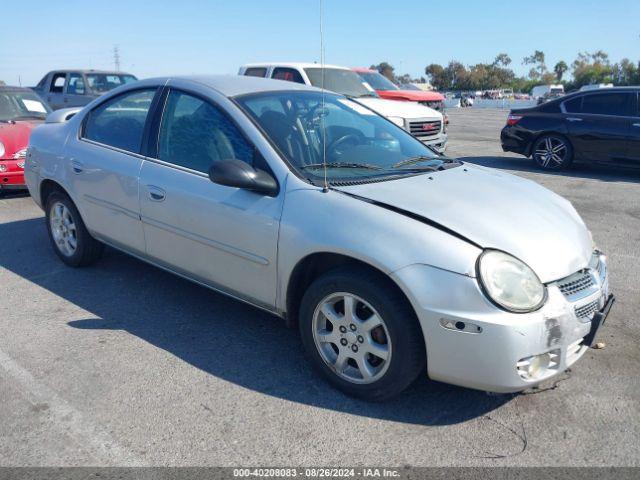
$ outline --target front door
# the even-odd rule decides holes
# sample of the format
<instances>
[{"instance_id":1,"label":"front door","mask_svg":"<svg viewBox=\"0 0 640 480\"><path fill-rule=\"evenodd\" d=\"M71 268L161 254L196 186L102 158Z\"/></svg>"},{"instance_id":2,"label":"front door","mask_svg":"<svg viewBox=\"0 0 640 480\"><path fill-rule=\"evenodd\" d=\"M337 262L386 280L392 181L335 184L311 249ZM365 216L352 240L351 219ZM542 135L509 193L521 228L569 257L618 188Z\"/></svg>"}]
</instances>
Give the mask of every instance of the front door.
<instances>
[{"instance_id":1,"label":"front door","mask_svg":"<svg viewBox=\"0 0 640 480\"><path fill-rule=\"evenodd\" d=\"M608 92L590 93L565 102L566 120L571 142L578 157L593 161L601 162L624 159L627 153L627 140L630 126L629 117L632 96L629 92L612 91Z\"/></svg>"},{"instance_id":2,"label":"front door","mask_svg":"<svg viewBox=\"0 0 640 480\"><path fill-rule=\"evenodd\" d=\"M274 197L212 183L206 174L213 162L229 159L238 159L254 165L262 158L221 108L194 94L172 89L168 94L158 133L157 153L143 162L140 178L140 203L148 256L171 269L214 287L269 308L275 305L277 241L283 194Z\"/></svg>"},{"instance_id":3,"label":"front door","mask_svg":"<svg viewBox=\"0 0 640 480\"><path fill-rule=\"evenodd\" d=\"M76 193L75 201L89 230L97 237L137 254L145 254L145 244L139 208L139 174L142 163L141 145L149 110L157 88L145 88L124 93L97 106L85 117L80 141L70 142L66 153L70 160L68 176L72 185L71 191Z\"/></svg>"},{"instance_id":4,"label":"front door","mask_svg":"<svg viewBox=\"0 0 640 480\"><path fill-rule=\"evenodd\" d=\"M91 98L87 94L86 88L83 75L79 73L70 73L63 100L65 107L80 107L87 104Z\"/></svg>"}]
</instances>

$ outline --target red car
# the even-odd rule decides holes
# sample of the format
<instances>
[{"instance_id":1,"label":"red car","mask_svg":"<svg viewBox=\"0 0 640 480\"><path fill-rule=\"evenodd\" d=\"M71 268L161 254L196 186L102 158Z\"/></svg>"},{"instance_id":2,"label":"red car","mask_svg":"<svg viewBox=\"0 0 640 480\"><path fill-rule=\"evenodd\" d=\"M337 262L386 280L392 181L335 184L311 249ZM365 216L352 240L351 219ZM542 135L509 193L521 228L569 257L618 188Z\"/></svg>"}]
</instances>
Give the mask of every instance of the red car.
<instances>
[{"instance_id":1,"label":"red car","mask_svg":"<svg viewBox=\"0 0 640 480\"><path fill-rule=\"evenodd\" d=\"M381 98L393 100L408 101L417 102L433 109L444 112L444 103L445 97L440 93L429 91L425 91L418 89L401 89L385 77L375 70L364 68L352 68L362 79L365 82L376 91Z\"/></svg>"},{"instance_id":2,"label":"red car","mask_svg":"<svg viewBox=\"0 0 640 480\"><path fill-rule=\"evenodd\" d=\"M0 86L0 194L9 189L26 189L24 177L24 163L30 134L33 128L44 121L47 114L51 112L50 108L31 90L25 88Z\"/></svg>"}]
</instances>

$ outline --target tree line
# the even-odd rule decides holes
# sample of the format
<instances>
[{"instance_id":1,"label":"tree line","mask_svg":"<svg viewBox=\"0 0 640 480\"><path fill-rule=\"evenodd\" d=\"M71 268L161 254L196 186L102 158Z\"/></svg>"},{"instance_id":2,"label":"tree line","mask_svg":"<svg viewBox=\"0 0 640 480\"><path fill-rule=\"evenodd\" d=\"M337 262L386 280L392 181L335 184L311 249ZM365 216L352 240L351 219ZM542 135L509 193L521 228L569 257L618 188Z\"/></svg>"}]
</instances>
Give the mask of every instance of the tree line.
<instances>
[{"instance_id":1,"label":"tree line","mask_svg":"<svg viewBox=\"0 0 640 480\"><path fill-rule=\"evenodd\" d=\"M510 67L512 60L507 53L499 53L491 63L480 63L466 66L460 61L452 60L445 66L433 63L425 67L425 75L437 90L447 91L451 90L472 91L511 88L517 92L528 92L536 85L562 83L567 92L589 84L611 83L617 86L636 85L640 84L640 62L633 62L627 58L615 63L611 62L608 54L600 50L592 53L585 52L579 54L570 66L563 60L558 61L550 70L547 65L544 51L535 50L532 55L522 58L522 64L530 66L527 76L517 76ZM395 83L425 83L426 77L414 78L407 74L397 75L393 66L386 61L372 67ZM569 80L566 75L570 70L572 76Z\"/></svg>"}]
</instances>

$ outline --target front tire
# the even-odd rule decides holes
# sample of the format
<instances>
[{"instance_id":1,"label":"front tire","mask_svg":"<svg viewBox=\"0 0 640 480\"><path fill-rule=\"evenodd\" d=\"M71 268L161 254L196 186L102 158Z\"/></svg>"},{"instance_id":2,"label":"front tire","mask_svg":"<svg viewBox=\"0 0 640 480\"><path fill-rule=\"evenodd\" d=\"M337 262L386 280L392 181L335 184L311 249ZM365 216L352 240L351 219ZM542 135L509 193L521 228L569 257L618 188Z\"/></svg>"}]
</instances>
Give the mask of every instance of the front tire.
<instances>
[{"instance_id":1,"label":"front tire","mask_svg":"<svg viewBox=\"0 0 640 480\"><path fill-rule=\"evenodd\" d=\"M531 152L533 159L540 168L550 171L557 170L562 170L568 168L571 164L573 160L573 148L569 141L563 136L552 134L546 134L536 139Z\"/></svg>"},{"instance_id":2,"label":"front tire","mask_svg":"<svg viewBox=\"0 0 640 480\"><path fill-rule=\"evenodd\" d=\"M300 309L299 327L304 347L315 368L333 385L347 394L366 400L376 401L385 400L398 394L411 384L424 368L426 361L425 344L419 323L411 306L394 284L383 275L366 269L340 268L323 275L313 282L303 297Z\"/></svg>"},{"instance_id":3,"label":"front tire","mask_svg":"<svg viewBox=\"0 0 640 480\"><path fill-rule=\"evenodd\" d=\"M73 202L67 195L56 191L48 196L46 202L46 220L49 237L55 252L62 261L69 266L76 267L87 266L98 260L102 254L104 245L93 238L88 232L76 207Z\"/></svg>"}]
</instances>

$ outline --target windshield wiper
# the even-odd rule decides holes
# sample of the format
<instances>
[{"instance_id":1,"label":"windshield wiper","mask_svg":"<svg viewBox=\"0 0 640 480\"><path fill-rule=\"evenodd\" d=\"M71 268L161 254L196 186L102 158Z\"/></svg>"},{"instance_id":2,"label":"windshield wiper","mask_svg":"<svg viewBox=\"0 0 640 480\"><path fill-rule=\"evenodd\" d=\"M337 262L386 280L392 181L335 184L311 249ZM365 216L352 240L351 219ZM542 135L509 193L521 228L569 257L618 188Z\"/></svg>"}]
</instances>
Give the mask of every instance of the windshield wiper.
<instances>
[{"instance_id":1,"label":"windshield wiper","mask_svg":"<svg viewBox=\"0 0 640 480\"><path fill-rule=\"evenodd\" d=\"M378 166L364 163L357 163L335 162L329 162L327 163L317 163L305 165L298 167L302 170L309 168L319 168L323 167L332 168L358 168L379 170L383 170L383 168Z\"/></svg>"},{"instance_id":2,"label":"windshield wiper","mask_svg":"<svg viewBox=\"0 0 640 480\"><path fill-rule=\"evenodd\" d=\"M425 161L429 161L438 160L438 157L432 157L420 155L421 156L417 156L411 157L396 163L392 165L392 168L396 168L407 165L418 163ZM431 167L425 167L425 169L437 170L437 167L429 166Z\"/></svg>"},{"instance_id":3,"label":"windshield wiper","mask_svg":"<svg viewBox=\"0 0 640 480\"><path fill-rule=\"evenodd\" d=\"M392 165L392 168L397 168L402 166L409 165L426 161L438 161L443 162L437 166L431 166L421 167L421 169L437 171L440 170L444 170L452 167L453 165L444 166L444 164L455 164L460 166L461 162L457 160L449 158L438 157L420 156L415 156L404 160Z\"/></svg>"}]
</instances>

